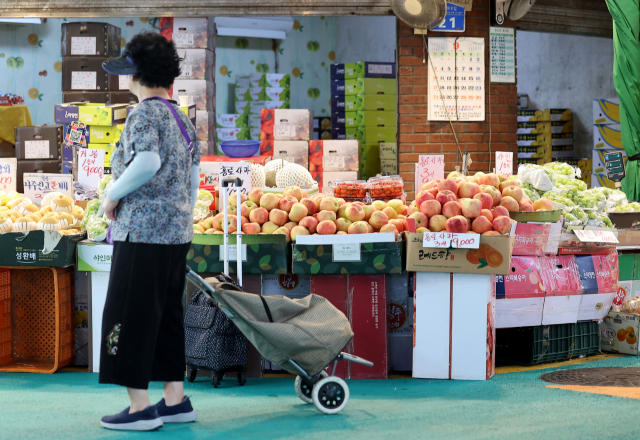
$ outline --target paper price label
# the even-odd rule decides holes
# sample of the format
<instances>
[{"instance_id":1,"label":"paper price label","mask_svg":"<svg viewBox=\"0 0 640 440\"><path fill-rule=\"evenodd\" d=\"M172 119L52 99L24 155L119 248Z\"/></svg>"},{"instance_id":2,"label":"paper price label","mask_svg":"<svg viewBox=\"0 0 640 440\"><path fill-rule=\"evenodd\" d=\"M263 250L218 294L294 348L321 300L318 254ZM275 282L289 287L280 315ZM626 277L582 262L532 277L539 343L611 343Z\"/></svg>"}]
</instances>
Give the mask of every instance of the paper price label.
<instances>
[{"instance_id":1,"label":"paper price label","mask_svg":"<svg viewBox=\"0 0 640 440\"><path fill-rule=\"evenodd\" d=\"M0 190L5 191L16 191L16 179L17 175L16 171L17 167L17 158L0 158Z\"/></svg>"},{"instance_id":2,"label":"paper price label","mask_svg":"<svg viewBox=\"0 0 640 440\"><path fill-rule=\"evenodd\" d=\"M507 177L513 176L513 152L496 152L496 173L501 174Z\"/></svg>"},{"instance_id":3,"label":"paper price label","mask_svg":"<svg viewBox=\"0 0 640 440\"><path fill-rule=\"evenodd\" d=\"M347 244L336 244L332 245L332 254L333 262L361 261L361 247L359 243L351 243Z\"/></svg>"},{"instance_id":4,"label":"paper price label","mask_svg":"<svg viewBox=\"0 0 640 440\"><path fill-rule=\"evenodd\" d=\"M279 138L283 139L288 138L286 139L291 139L295 138L296 132L295 126L287 124L279 124L274 126L274 138L278 139Z\"/></svg>"},{"instance_id":5,"label":"paper price label","mask_svg":"<svg viewBox=\"0 0 640 440\"><path fill-rule=\"evenodd\" d=\"M94 189L98 188L100 180L104 175L105 150L81 148L78 152L78 180L85 188Z\"/></svg>"},{"instance_id":6,"label":"paper price label","mask_svg":"<svg viewBox=\"0 0 640 440\"><path fill-rule=\"evenodd\" d=\"M73 198L73 187L72 183L73 179L72 175L40 173L23 173L24 191L25 197L31 199L35 204L39 206L41 201L46 194L50 192L60 192Z\"/></svg>"},{"instance_id":7,"label":"paper price label","mask_svg":"<svg viewBox=\"0 0 640 440\"><path fill-rule=\"evenodd\" d=\"M418 190L426 183L433 180L444 179L444 155L420 155L418 164L416 166L416 184L415 188Z\"/></svg>"},{"instance_id":8,"label":"paper price label","mask_svg":"<svg viewBox=\"0 0 640 440\"><path fill-rule=\"evenodd\" d=\"M71 55L96 55L96 37L71 37Z\"/></svg>"},{"instance_id":9,"label":"paper price label","mask_svg":"<svg viewBox=\"0 0 640 440\"><path fill-rule=\"evenodd\" d=\"M373 74L391 74L393 73L391 65L381 65L371 64L367 66L368 68L368 73Z\"/></svg>"},{"instance_id":10,"label":"paper price label","mask_svg":"<svg viewBox=\"0 0 640 440\"><path fill-rule=\"evenodd\" d=\"M610 231L586 230L574 230L575 235L578 237L581 242L609 243L618 244L619 242L614 233Z\"/></svg>"},{"instance_id":11,"label":"paper price label","mask_svg":"<svg viewBox=\"0 0 640 440\"><path fill-rule=\"evenodd\" d=\"M219 165L219 182L221 183L223 179L230 178L240 178L241 182L241 186L240 190L246 197L251 189L251 164L248 162L233 162L227 163L222 161ZM227 188L227 194L230 196L236 189L234 184Z\"/></svg>"},{"instance_id":12,"label":"paper price label","mask_svg":"<svg viewBox=\"0 0 640 440\"><path fill-rule=\"evenodd\" d=\"M71 86L72 90L96 90L97 86L97 72L72 71Z\"/></svg>"},{"instance_id":13,"label":"paper price label","mask_svg":"<svg viewBox=\"0 0 640 440\"><path fill-rule=\"evenodd\" d=\"M425 232L423 238L423 247L428 248L457 248L478 249L480 244L480 234L474 234L452 233L442 232Z\"/></svg>"},{"instance_id":14,"label":"paper price label","mask_svg":"<svg viewBox=\"0 0 640 440\"><path fill-rule=\"evenodd\" d=\"M118 77L119 83L119 90L129 90L129 80L130 76L128 75L121 75Z\"/></svg>"},{"instance_id":15,"label":"paper price label","mask_svg":"<svg viewBox=\"0 0 640 440\"><path fill-rule=\"evenodd\" d=\"M179 32L177 33L173 33L172 36L172 41L173 39L175 45L178 46L193 46L194 44L194 34L190 33L183 32Z\"/></svg>"},{"instance_id":16,"label":"paper price label","mask_svg":"<svg viewBox=\"0 0 640 440\"><path fill-rule=\"evenodd\" d=\"M238 259L237 252L237 245L229 245L228 250L229 248L229 261L236 261L236 263ZM247 261L247 245L242 243L242 261L245 262ZM219 261L224 261L224 245L219 245Z\"/></svg>"},{"instance_id":17,"label":"paper price label","mask_svg":"<svg viewBox=\"0 0 640 440\"><path fill-rule=\"evenodd\" d=\"M322 160L324 169L336 168L342 170L346 168L345 161L345 156L334 156L330 155L328 156L323 156Z\"/></svg>"},{"instance_id":18,"label":"paper price label","mask_svg":"<svg viewBox=\"0 0 640 440\"><path fill-rule=\"evenodd\" d=\"M188 64L180 66L181 70L181 76L188 77L188 78L192 77L193 73L192 65Z\"/></svg>"},{"instance_id":19,"label":"paper price label","mask_svg":"<svg viewBox=\"0 0 640 440\"><path fill-rule=\"evenodd\" d=\"M43 140L41 141L25 141L25 159L49 159L49 140Z\"/></svg>"}]
</instances>

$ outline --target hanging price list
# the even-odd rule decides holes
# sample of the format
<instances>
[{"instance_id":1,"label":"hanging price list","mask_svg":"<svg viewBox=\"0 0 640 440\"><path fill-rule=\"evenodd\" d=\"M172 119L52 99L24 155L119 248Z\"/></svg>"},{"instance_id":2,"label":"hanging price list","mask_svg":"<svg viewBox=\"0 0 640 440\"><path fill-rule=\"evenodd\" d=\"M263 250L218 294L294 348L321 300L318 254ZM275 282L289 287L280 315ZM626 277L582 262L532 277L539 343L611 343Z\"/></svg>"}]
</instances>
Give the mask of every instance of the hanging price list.
<instances>
[{"instance_id":1,"label":"hanging price list","mask_svg":"<svg viewBox=\"0 0 640 440\"><path fill-rule=\"evenodd\" d=\"M515 46L514 29L510 28L490 27L490 78L491 82L512 83L516 83L515 70Z\"/></svg>"}]
</instances>

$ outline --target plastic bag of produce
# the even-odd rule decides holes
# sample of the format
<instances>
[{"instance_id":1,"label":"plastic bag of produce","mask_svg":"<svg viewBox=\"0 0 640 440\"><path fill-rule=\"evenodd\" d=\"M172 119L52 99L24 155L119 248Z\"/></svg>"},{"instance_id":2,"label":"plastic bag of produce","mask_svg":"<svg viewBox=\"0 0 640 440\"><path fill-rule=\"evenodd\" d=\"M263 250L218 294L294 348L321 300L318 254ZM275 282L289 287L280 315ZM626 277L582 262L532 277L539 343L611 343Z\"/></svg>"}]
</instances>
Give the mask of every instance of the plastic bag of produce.
<instances>
[{"instance_id":1,"label":"plastic bag of produce","mask_svg":"<svg viewBox=\"0 0 640 440\"><path fill-rule=\"evenodd\" d=\"M528 164L519 166L518 171L518 180L524 183L531 184L535 189L547 192L553 189L553 185L550 176L542 166Z\"/></svg>"},{"instance_id":2,"label":"plastic bag of produce","mask_svg":"<svg viewBox=\"0 0 640 440\"><path fill-rule=\"evenodd\" d=\"M100 242L105 240L107 236L108 229L110 224L109 220L103 217L96 217L89 221L86 226L88 238L93 241Z\"/></svg>"},{"instance_id":3,"label":"plastic bag of produce","mask_svg":"<svg viewBox=\"0 0 640 440\"><path fill-rule=\"evenodd\" d=\"M581 175L581 171L579 168L575 168L568 164L563 162L551 162L545 164L544 167L547 170L551 171L553 175L559 176L563 176L570 179L579 178Z\"/></svg>"}]
</instances>

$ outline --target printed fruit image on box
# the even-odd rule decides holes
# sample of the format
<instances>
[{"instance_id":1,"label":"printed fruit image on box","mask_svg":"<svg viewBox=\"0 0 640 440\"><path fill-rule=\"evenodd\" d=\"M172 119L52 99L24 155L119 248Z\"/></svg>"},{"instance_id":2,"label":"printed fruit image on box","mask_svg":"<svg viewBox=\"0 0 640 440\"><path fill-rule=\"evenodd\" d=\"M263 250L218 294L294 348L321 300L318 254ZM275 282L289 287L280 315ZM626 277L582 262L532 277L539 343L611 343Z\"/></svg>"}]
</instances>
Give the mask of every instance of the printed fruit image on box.
<instances>
[{"instance_id":1,"label":"printed fruit image on box","mask_svg":"<svg viewBox=\"0 0 640 440\"><path fill-rule=\"evenodd\" d=\"M489 245L490 244L482 243L478 249L469 249L466 254L466 258L468 262L474 265L477 265L477 269L481 269L488 266L496 268L502 265L504 261L503 255L497 250Z\"/></svg>"},{"instance_id":2,"label":"printed fruit image on box","mask_svg":"<svg viewBox=\"0 0 640 440\"><path fill-rule=\"evenodd\" d=\"M545 297L545 289L541 279L539 261L537 257L517 257L515 256L511 258L511 269L509 275L496 275L496 294L498 299Z\"/></svg>"},{"instance_id":3,"label":"printed fruit image on box","mask_svg":"<svg viewBox=\"0 0 640 440\"><path fill-rule=\"evenodd\" d=\"M248 115L243 113L239 114L216 114L216 128L248 128Z\"/></svg>"},{"instance_id":4,"label":"printed fruit image on box","mask_svg":"<svg viewBox=\"0 0 640 440\"><path fill-rule=\"evenodd\" d=\"M543 283L546 289L546 296L553 296L581 295L582 291L578 269L574 256L549 256L540 258L541 264L541 272Z\"/></svg>"},{"instance_id":5,"label":"printed fruit image on box","mask_svg":"<svg viewBox=\"0 0 640 440\"><path fill-rule=\"evenodd\" d=\"M601 325L600 336L600 343L602 351L634 355L638 355L638 336L640 324L640 316L633 314L621 313L610 311L608 315L604 317Z\"/></svg>"}]
</instances>

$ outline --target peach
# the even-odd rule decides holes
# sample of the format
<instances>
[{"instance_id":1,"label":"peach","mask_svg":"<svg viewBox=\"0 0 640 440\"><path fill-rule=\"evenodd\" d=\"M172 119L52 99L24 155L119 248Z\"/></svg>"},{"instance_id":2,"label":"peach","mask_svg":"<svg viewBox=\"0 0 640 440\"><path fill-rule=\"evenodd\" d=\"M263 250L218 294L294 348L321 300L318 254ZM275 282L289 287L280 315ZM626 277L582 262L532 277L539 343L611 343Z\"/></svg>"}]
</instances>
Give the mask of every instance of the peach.
<instances>
[{"instance_id":1,"label":"peach","mask_svg":"<svg viewBox=\"0 0 640 440\"><path fill-rule=\"evenodd\" d=\"M472 198L479 200L480 200L483 209L491 209L494 201L492 196L490 194L484 193L478 193Z\"/></svg>"},{"instance_id":2,"label":"peach","mask_svg":"<svg viewBox=\"0 0 640 440\"><path fill-rule=\"evenodd\" d=\"M242 231L246 234L257 234L262 231L261 230L261 226L257 223L245 223L242 227Z\"/></svg>"},{"instance_id":3,"label":"peach","mask_svg":"<svg viewBox=\"0 0 640 440\"><path fill-rule=\"evenodd\" d=\"M501 206L497 206L492 210L492 214L494 219L500 216L505 216L509 217L509 212L505 207Z\"/></svg>"},{"instance_id":4,"label":"peach","mask_svg":"<svg viewBox=\"0 0 640 440\"><path fill-rule=\"evenodd\" d=\"M279 230L279 226L274 223L270 221L268 221L262 225L262 232L268 234L273 234L278 228Z\"/></svg>"},{"instance_id":5,"label":"peach","mask_svg":"<svg viewBox=\"0 0 640 440\"><path fill-rule=\"evenodd\" d=\"M416 228L422 227L426 227L429 222L429 220L427 216L423 213L419 212L415 212L408 217L410 219L414 219L416 224Z\"/></svg>"},{"instance_id":6,"label":"peach","mask_svg":"<svg viewBox=\"0 0 640 440\"><path fill-rule=\"evenodd\" d=\"M291 221L286 223L285 224L283 227L286 227L290 232L293 228L294 227L298 225L298 223L296 222Z\"/></svg>"},{"instance_id":7,"label":"peach","mask_svg":"<svg viewBox=\"0 0 640 440\"><path fill-rule=\"evenodd\" d=\"M508 186L502 191L502 195L504 199L506 197L510 197L512 198L517 202L519 203L523 196L523 192L522 189L516 186Z\"/></svg>"},{"instance_id":8,"label":"peach","mask_svg":"<svg viewBox=\"0 0 640 440\"><path fill-rule=\"evenodd\" d=\"M393 232L396 240L397 240L398 232L399 232L395 226L391 224L387 224L382 227L379 232L383 233L388 232Z\"/></svg>"},{"instance_id":9,"label":"peach","mask_svg":"<svg viewBox=\"0 0 640 440\"><path fill-rule=\"evenodd\" d=\"M348 234L361 234L368 233L368 226L366 222L360 221L359 221L352 223L348 228Z\"/></svg>"},{"instance_id":10,"label":"peach","mask_svg":"<svg viewBox=\"0 0 640 440\"><path fill-rule=\"evenodd\" d=\"M404 231L404 221L399 219L393 219L389 221L388 225L394 225L399 233ZM384 225L381 229L382 231L382 228L386 227L387 225Z\"/></svg>"},{"instance_id":11,"label":"peach","mask_svg":"<svg viewBox=\"0 0 640 440\"><path fill-rule=\"evenodd\" d=\"M421 212L418 210L420 209L415 206L408 206L406 210L406 216L409 216L414 213L419 212Z\"/></svg>"},{"instance_id":12,"label":"peach","mask_svg":"<svg viewBox=\"0 0 640 440\"><path fill-rule=\"evenodd\" d=\"M446 179L461 178L463 178L464 180L465 176L463 174L458 171L452 171L447 175Z\"/></svg>"},{"instance_id":13,"label":"peach","mask_svg":"<svg viewBox=\"0 0 640 440\"><path fill-rule=\"evenodd\" d=\"M254 203L259 206L260 204L261 199L264 194L261 188L253 188L249 191L248 195L248 199Z\"/></svg>"},{"instance_id":14,"label":"peach","mask_svg":"<svg viewBox=\"0 0 640 440\"><path fill-rule=\"evenodd\" d=\"M419 206L423 201L430 200L434 200L435 196L430 192L426 190L421 190L418 194L415 201L417 206Z\"/></svg>"},{"instance_id":15,"label":"peach","mask_svg":"<svg viewBox=\"0 0 640 440\"><path fill-rule=\"evenodd\" d=\"M489 221L487 217L481 215L474 219L472 223L471 230L479 234L482 234L489 231L493 230L492 222Z\"/></svg>"},{"instance_id":16,"label":"peach","mask_svg":"<svg viewBox=\"0 0 640 440\"><path fill-rule=\"evenodd\" d=\"M460 202L454 201L450 201L445 204L442 208L442 216L443 214L446 218L450 218L453 217L462 213L462 206Z\"/></svg>"},{"instance_id":17,"label":"peach","mask_svg":"<svg viewBox=\"0 0 640 440\"><path fill-rule=\"evenodd\" d=\"M336 225L333 221L329 220L324 220L319 223L318 222L317 229L316 229L318 234L323 235L330 235L335 234L337 229Z\"/></svg>"},{"instance_id":18,"label":"peach","mask_svg":"<svg viewBox=\"0 0 640 440\"><path fill-rule=\"evenodd\" d=\"M318 209L318 204L314 201L311 199L307 198L303 198L300 202L302 204L307 208L308 214L308 215L312 215L316 213Z\"/></svg>"},{"instance_id":19,"label":"peach","mask_svg":"<svg viewBox=\"0 0 640 440\"><path fill-rule=\"evenodd\" d=\"M439 215L442 210L442 206L440 202L436 200L427 200L420 205L420 212L424 214L429 218L435 215Z\"/></svg>"},{"instance_id":20,"label":"peach","mask_svg":"<svg viewBox=\"0 0 640 440\"><path fill-rule=\"evenodd\" d=\"M493 224L493 229L501 234L505 234L509 233L511 229L512 219L506 216L499 216L494 219Z\"/></svg>"},{"instance_id":21,"label":"peach","mask_svg":"<svg viewBox=\"0 0 640 440\"><path fill-rule=\"evenodd\" d=\"M277 195L272 193L268 193L264 195L263 195L260 200L260 207L264 208L269 211L278 208L279 203L279 199Z\"/></svg>"},{"instance_id":22,"label":"peach","mask_svg":"<svg viewBox=\"0 0 640 440\"><path fill-rule=\"evenodd\" d=\"M333 211L334 213L338 211L339 207L338 201L335 198L331 197L324 197L321 201L319 205L319 209L322 211L326 210L329 211Z\"/></svg>"},{"instance_id":23,"label":"peach","mask_svg":"<svg viewBox=\"0 0 640 440\"><path fill-rule=\"evenodd\" d=\"M387 215L382 211L376 211L374 212L373 212L370 219L369 218L369 223L373 228L378 229L382 227L383 225L388 224L389 219Z\"/></svg>"},{"instance_id":24,"label":"peach","mask_svg":"<svg viewBox=\"0 0 640 440\"><path fill-rule=\"evenodd\" d=\"M266 208L261 207L255 209L250 212L249 218L251 222L261 224L261 225L268 221L269 217L269 213Z\"/></svg>"},{"instance_id":25,"label":"peach","mask_svg":"<svg viewBox=\"0 0 640 440\"><path fill-rule=\"evenodd\" d=\"M324 211L320 211L317 215L317 219L319 223L320 222L327 220L334 221L336 221L336 213L332 211L322 210Z\"/></svg>"},{"instance_id":26,"label":"peach","mask_svg":"<svg viewBox=\"0 0 640 440\"><path fill-rule=\"evenodd\" d=\"M482 204L480 200L474 199L462 199L460 203L461 203L462 207L462 213L466 218L473 219L479 217L481 214L482 208Z\"/></svg>"},{"instance_id":27,"label":"peach","mask_svg":"<svg viewBox=\"0 0 640 440\"><path fill-rule=\"evenodd\" d=\"M352 222L361 221L365 219L366 215L364 208L362 206L355 204L350 204L345 211L345 217Z\"/></svg>"},{"instance_id":28,"label":"peach","mask_svg":"<svg viewBox=\"0 0 640 440\"><path fill-rule=\"evenodd\" d=\"M342 198L338 198L336 199L338 203L338 205L339 207L345 204L347 202Z\"/></svg>"},{"instance_id":29,"label":"peach","mask_svg":"<svg viewBox=\"0 0 640 440\"><path fill-rule=\"evenodd\" d=\"M502 196L501 192L493 186L485 185L481 186L482 192L487 194L492 195L491 196L493 200L493 206L497 206L501 200Z\"/></svg>"},{"instance_id":30,"label":"peach","mask_svg":"<svg viewBox=\"0 0 640 440\"><path fill-rule=\"evenodd\" d=\"M388 206L381 211L386 214L389 219L392 219L397 218L397 211L395 211L392 207Z\"/></svg>"},{"instance_id":31,"label":"peach","mask_svg":"<svg viewBox=\"0 0 640 440\"><path fill-rule=\"evenodd\" d=\"M276 194L276 195L279 201L280 200L285 196L283 194L279 193Z\"/></svg>"},{"instance_id":32,"label":"peach","mask_svg":"<svg viewBox=\"0 0 640 440\"><path fill-rule=\"evenodd\" d=\"M474 183L479 184L479 176L475 175L473 176L468 176L466 177L466 181Z\"/></svg>"},{"instance_id":33,"label":"peach","mask_svg":"<svg viewBox=\"0 0 640 440\"><path fill-rule=\"evenodd\" d=\"M460 183L458 190L458 198L474 198L475 195L481 192L481 188L478 184L471 182L465 182Z\"/></svg>"},{"instance_id":34,"label":"peach","mask_svg":"<svg viewBox=\"0 0 640 440\"><path fill-rule=\"evenodd\" d=\"M519 206L519 210L522 212L532 212L534 211L532 203L520 203Z\"/></svg>"},{"instance_id":35,"label":"peach","mask_svg":"<svg viewBox=\"0 0 640 440\"><path fill-rule=\"evenodd\" d=\"M500 202L500 206L506 207L505 208L509 211L518 211L519 209L519 205L517 201L511 197L509 196L503 196L503 197Z\"/></svg>"},{"instance_id":36,"label":"peach","mask_svg":"<svg viewBox=\"0 0 640 440\"><path fill-rule=\"evenodd\" d=\"M237 206L237 195L235 191L231 193L231 194L229 197L229 205L235 207ZM247 198L242 192L241 194L241 204L245 202L247 199Z\"/></svg>"},{"instance_id":37,"label":"peach","mask_svg":"<svg viewBox=\"0 0 640 440\"><path fill-rule=\"evenodd\" d=\"M311 234L315 233L317 228L318 222L318 220L310 216L307 216L300 220L299 225L305 227Z\"/></svg>"},{"instance_id":38,"label":"peach","mask_svg":"<svg viewBox=\"0 0 640 440\"><path fill-rule=\"evenodd\" d=\"M309 231L305 228L301 226L297 226L295 227L294 227L290 234L291 241L295 242L298 236L303 235L310 235Z\"/></svg>"},{"instance_id":39,"label":"peach","mask_svg":"<svg viewBox=\"0 0 640 440\"><path fill-rule=\"evenodd\" d=\"M347 235L347 233L343 231L339 231L335 234L338 235Z\"/></svg>"},{"instance_id":40,"label":"peach","mask_svg":"<svg viewBox=\"0 0 640 440\"><path fill-rule=\"evenodd\" d=\"M439 192L436 196L436 200L442 205L443 205L449 201L456 201L458 200L456 196L453 192L446 190L444 191Z\"/></svg>"},{"instance_id":41,"label":"peach","mask_svg":"<svg viewBox=\"0 0 640 440\"><path fill-rule=\"evenodd\" d=\"M434 232L438 232L442 231L446 229L446 225L447 217L443 215L435 215L429 219L429 223L428 226L429 230Z\"/></svg>"},{"instance_id":42,"label":"peach","mask_svg":"<svg viewBox=\"0 0 640 440\"><path fill-rule=\"evenodd\" d=\"M467 220L464 216L454 216L446 221L445 228L447 232L464 233L468 232L469 228L469 224Z\"/></svg>"},{"instance_id":43,"label":"peach","mask_svg":"<svg viewBox=\"0 0 640 440\"><path fill-rule=\"evenodd\" d=\"M292 207L297 203L298 203L298 199L292 196L285 196L279 201L279 205L278 208L283 211L289 213Z\"/></svg>"},{"instance_id":44,"label":"peach","mask_svg":"<svg viewBox=\"0 0 640 440\"><path fill-rule=\"evenodd\" d=\"M375 200L377 201L372 202L371 206L372 206L377 210L382 211L386 206L387 208L387 203L384 203L386 202L379 200Z\"/></svg>"},{"instance_id":45,"label":"peach","mask_svg":"<svg viewBox=\"0 0 640 440\"><path fill-rule=\"evenodd\" d=\"M550 211L554 209L552 204L551 201L545 198L540 198L533 203L533 207L534 211L545 210Z\"/></svg>"},{"instance_id":46,"label":"peach","mask_svg":"<svg viewBox=\"0 0 640 440\"><path fill-rule=\"evenodd\" d=\"M349 226L354 222L344 218L340 218L336 220L336 227L338 231L348 231Z\"/></svg>"},{"instance_id":47,"label":"peach","mask_svg":"<svg viewBox=\"0 0 640 440\"><path fill-rule=\"evenodd\" d=\"M284 211L278 209L274 209L270 211L269 216L269 221L279 226L283 226L284 224L288 222L288 214Z\"/></svg>"},{"instance_id":48,"label":"peach","mask_svg":"<svg viewBox=\"0 0 640 440\"><path fill-rule=\"evenodd\" d=\"M438 190L439 192L448 191L446 190L450 191L455 195L459 194L458 193L458 186L456 182L452 180L441 180L438 184Z\"/></svg>"},{"instance_id":49,"label":"peach","mask_svg":"<svg viewBox=\"0 0 640 440\"><path fill-rule=\"evenodd\" d=\"M365 205L363 208L365 212L365 216L364 221L368 221L371 217L371 216L376 209L373 206L369 205Z\"/></svg>"},{"instance_id":50,"label":"peach","mask_svg":"<svg viewBox=\"0 0 640 440\"><path fill-rule=\"evenodd\" d=\"M498 232L493 230L492 231L488 231L482 234L484 236L496 236L503 235Z\"/></svg>"},{"instance_id":51,"label":"peach","mask_svg":"<svg viewBox=\"0 0 640 440\"><path fill-rule=\"evenodd\" d=\"M298 222L303 218L307 216L308 215L308 211L306 207L306 206L301 203L295 203L291 208L289 212L289 218L291 221Z\"/></svg>"},{"instance_id":52,"label":"peach","mask_svg":"<svg viewBox=\"0 0 640 440\"><path fill-rule=\"evenodd\" d=\"M404 204L401 200L395 199L393 199L386 203L388 204L386 205L394 209L397 213L398 214L402 214L404 210Z\"/></svg>"},{"instance_id":53,"label":"peach","mask_svg":"<svg viewBox=\"0 0 640 440\"><path fill-rule=\"evenodd\" d=\"M317 193L319 194L316 194L310 198L313 201L317 204L319 205L320 201L325 197L325 195L321 193Z\"/></svg>"},{"instance_id":54,"label":"peach","mask_svg":"<svg viewBox=\"0 0 640 440\"><path fill-rule=\"evenodd\" d=\"M478 179L478 183L481 185L490 185L498 189L499 189L500 182L498 177L496 174L490 173L489 174L485 174L481 175Z\"/></svg>"},{"instance_id":55,"label":"peach","mask_svg":"<svg viewBox=\"0 0 640 440\"><path fill-rule=\"evenodd\" d=\"M441 179L436 179L438 180L433 180L426 183L422 185L421 190L427 190L429 191L433 189L437 189L439 183Z\"/></svg>"},{"instance_id":56,"label":"peach","mask_svg":"<svg viewBox=\"0 0 640 440\"><path fill-rule=\"evenodd\" d=\"M373 233L375 232L373 227L369 224L367 222L367 229L368 227L367 233Z\"/></svg>"},{"instance_id":57,"label":"peach","mask_svg":"<svg viewBox=\"0 0 640 440\"><path fill-rule=\"evenodd\" d=\"M339 208L337 212L337 217L340 218L346 218L345 214L346 210L351 204L352 203L346 203L339 207Z\"/></svg>"},{"instance_id":58,"label":"peach","mask_svg":"<svg viewBox=\"0 0 640 440\"><path fill-rule=\"evenodd\" d=\"M285 197L290 196L294 197L299 201L303 199L304 197L304 193L302 189L300 187L296 186L291 186L284 189L283 194Z\"/></svg>"},{"instance_id":59,"label":"peach","mask_svg":"<svg viewBox=\"0 0 640 440\"><path fill-rule=\"evenodd\" d=\"M288 228L284 227L279 227L275 232L274 230L273 235L277 234L281 234L286 236L286 242L289 243L290 241L290 232Z\"/></svg>"},{"instance_id":60,"label":"peach","mask_svg":"<svg viewBox=\"0 0 640 440\"><path fill-rule=\"evenodd\" d=\"M431 231L427 228L423 227L419 228L417 228L416 232L419 233L429 232Z\"/></svg>"},{"instance_id":61,"label":"peach","mask_svg":"<svg viewBox=\"0 0 640 440\"><path fill-rule=\"evenodd\" d=\"M497 173L498 178L501 183L506 180L507 180L507 176L506 176L503 174Z\"/></svg>"},{"instance_id":62,"label":"peach","mask_svg":"<svg viewBox=\"0 0 640 440\"><path fill-rule=\"evenodd\" d=\"M492 212L488 209L484 209L481 211L481 215L484 216L491 222L493 221L493 216Z\"/></svg>"},{"instance_id":63,"label":"peach","mask_svg":"<svg viewBox=\"0 0 640 440\"><path fill-rule=\"evenodd\" d=\"M506 181L501 181L499 185L499 190L502 192L506 187L513 186L518 186L518 183L514 180L510 180Z\"/></svg>"}]
</instances>

